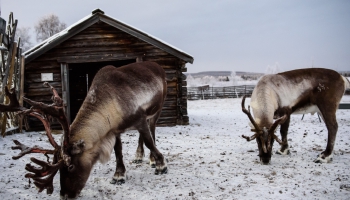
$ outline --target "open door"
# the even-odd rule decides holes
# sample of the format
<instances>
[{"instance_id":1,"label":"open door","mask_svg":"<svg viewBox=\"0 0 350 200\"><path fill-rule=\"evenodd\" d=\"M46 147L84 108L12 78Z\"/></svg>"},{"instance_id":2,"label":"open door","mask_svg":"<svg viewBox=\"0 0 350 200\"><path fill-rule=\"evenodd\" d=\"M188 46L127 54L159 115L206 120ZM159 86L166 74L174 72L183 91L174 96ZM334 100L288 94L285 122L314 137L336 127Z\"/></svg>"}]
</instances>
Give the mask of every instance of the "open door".
<instances>
[{"instance_id":1,"label":"open door","mask_svg":"<svg viewBox=\"0 0 350 200\"><path fill-rule=\"evenodd\" d=\"M68 65L69 81L68 89L69 91L69 101L68 103L70 123L73 122L84 100L91 85L92 81L98 70L105 66L110 65L117 67L123 66L132 63L136 62L136 59L132 59L128 60L114 61L109 62L87 63L73 63Z\"/></svg>"}]
</instances>

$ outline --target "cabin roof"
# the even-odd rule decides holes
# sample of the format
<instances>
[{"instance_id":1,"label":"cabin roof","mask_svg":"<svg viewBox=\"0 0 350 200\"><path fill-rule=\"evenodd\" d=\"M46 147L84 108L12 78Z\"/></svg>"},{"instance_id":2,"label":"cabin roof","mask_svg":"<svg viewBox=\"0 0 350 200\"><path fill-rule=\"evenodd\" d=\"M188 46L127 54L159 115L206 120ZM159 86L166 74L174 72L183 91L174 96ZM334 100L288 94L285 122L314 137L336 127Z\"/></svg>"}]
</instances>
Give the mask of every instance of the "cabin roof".
<instances>
[{"instance_id":1,"label":"cabin roof","mask_svg":"<svg viewBox=\"0 0 350 200\"><path fill-rule=\"evenodd\" d=\"M132 26L104 14L103 10L96 9L89 15L85 17L58 33L43 41L30 49L24 53L25 59L25 63L28 63L63 42L96 23L101 21L108 24L133 36L158 48L163 50L168 53L186 62L193 63L194 59L192 56L181 50L163 41Z\"/></svg>"}]
</instances>

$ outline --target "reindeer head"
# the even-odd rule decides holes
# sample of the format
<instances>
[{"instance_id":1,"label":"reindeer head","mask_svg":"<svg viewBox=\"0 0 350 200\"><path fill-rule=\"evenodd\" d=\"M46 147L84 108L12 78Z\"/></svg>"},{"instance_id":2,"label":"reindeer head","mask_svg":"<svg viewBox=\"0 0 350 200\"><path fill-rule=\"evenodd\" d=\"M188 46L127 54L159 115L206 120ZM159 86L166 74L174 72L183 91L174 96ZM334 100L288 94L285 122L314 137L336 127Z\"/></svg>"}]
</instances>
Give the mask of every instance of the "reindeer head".
<instances>
[{"instance_id":1,"label":"reindeer head","mask_svg":"<svg viewBox=\"0 0 350 200\"><path fill-rule=\"evenodd\" d=\"M268 128L265 127L261 128L258 125L255 121L250 112L250 106L248 106L248 111L245 107L245 100L246 96L244 96L242 100L242 111L247 115L249 119L252 124L253 128L253 129L250 130L256 133L255 134L249 137L249 136L242 135L242 137L249 141L256 139L258 145L260 161L264 164L269 164L269 163L271 159L272 151L272 147L275 139L279 144L283 144L281 140L275 135L275 130L279 124L283 123L286 120L287 116L285 115L282 117L278 119Z\"/></svg>"},{"instance_id":2,"label":"reindeer head","mask_svg":"<svg viewBox=\"0 0 350 200\"><path fill-rule=\"evenodd\" d=\"M61 188L60 193L61 197L67 198L74 198L78 196L85 185L87 181L94 163L90 161L92 160L85 157L83 152L85 144L83 140L79 140L79 141L69 145L68 151L71 159L70 165L60 168L60 184ZM95 154L91 156L96 156Z\"/></svg>"},{"instance_id":3,"label":"reindeer head","mask_svg":"<svg viewBox=\"0 0 350 200\"><path fill-rule=\"evenodd\" d=\"M47 83L44 83L45 86L49 86L53 94L52 100L54 104L48 105L40 102L36 102L26 98L23 100L32 106L29 110L19 106L18 101L15 97L14 93L10 93L6 87L6 93L10 98L12 102L8 105L0 105L0 110L19 111L19 115L28 115L38 118L44 125L49 141L54 148L54 150L49 150L36 146L30 148L14 139L15 146L11 149L18 149L22 151L12 159L17 159L29 153L43 153L48 157L47 162L39 160L35 158L31 158L32 162L40 166L41 167L36 167L30 164L26 165L25 169L30 172L25 175L26 178L32 178L40 193L45 189L47 190L47 194L52 194L53 190L53 178L60 169L60 178L61 188L60 195L65 198L75 198L83 188L89 176L92 166L87 164L82 160L80 155L84 148L84 141L79 141L70 145L69 141L70 131L69 126L63 107L63 102L54 88ZM63 135L61 141L61 145L57 144L52 136L49 119L52 118L56 118L61 125L63 130ZM53 155L53 162L49 161L48 153Z\"/></svg>"}]
</instances>

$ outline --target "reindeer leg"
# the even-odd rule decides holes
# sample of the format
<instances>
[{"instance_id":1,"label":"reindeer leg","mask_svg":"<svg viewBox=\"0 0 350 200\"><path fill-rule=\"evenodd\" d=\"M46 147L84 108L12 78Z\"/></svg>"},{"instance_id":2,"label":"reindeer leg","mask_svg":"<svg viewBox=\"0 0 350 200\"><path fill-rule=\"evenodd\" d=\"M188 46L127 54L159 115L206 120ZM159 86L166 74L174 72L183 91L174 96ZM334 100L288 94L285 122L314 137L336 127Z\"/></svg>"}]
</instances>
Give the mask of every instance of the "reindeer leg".
<instances>
[{"instance_id":1,"label":"reindeer leg","mask_svg":"<svg viewBox=\"0 0 350 200\"><path fill-rule=\"evenodd\" d=\"M124 183L125 183L126 178L125 174L126 170L123 161L122 148L122 144L120 136L120 134L117 134L116 136L116 140L114 148L116 158L116 162L117 166L116 167L116 171L111 182L109 183L114 184L120 185Z\"/></svg>"},{"instance_id":2,"label":"reindeer leg","mask_svg":"<svg viewBox=\"0 0 350 200\"><path fill-rule=\"evenodd\" d=\"M152 138L155 146L156 144L155 135L156 123L159 117L161 112L159 111L153 118L149 119L149 125L152 136ZM154 156L151 153L149 157L151 167L154 168L156 167L156 164Z\"/></svg>"},{"instance_id":3,"label":"reindeer leg","mask_svg":"<svg viewBox=\"0 0 350 200\"><path fill-rule=\"evenodd\" d=\"M338 124L336 120L336 112L338 105L333 103L333 104L329 102L323 101L322 104L318 105L319 110L322 117L324 121L328 131L328 139L326 149L319 155L317 159L314 160L314 162L319 163L330 163L332 160L334 146L337 132L338 128ZM325 106L320 106L320 105L324 105Z\"/></svg>"},{"instance_id":4,"label":"reindeer leg","mask_svg":"<svg viewBox=\"0 0 350 200\"><path fill-rule=\"evenodd\" d=\"M156 163L156 168L155 173L156 175L160 174L164 174L167 173L167 165L164 159L164 157L159 151L156 147L155 145L146 119L141 119L137 127L141 137L142 137L145 144L148 149L150 150L152 155L155 159Z\"/></svg>"},{"instance_id":5,"label":"reindeer leg","mask_svg":"<svg viewBox=\"0 0 350 200\"><path fill-rule=\"evenodd\" d=\"M285 122L281 125L280 130L281 138L283 143L284 143L279 150L276 151L276 154L283 155L289 155L290 153L287 137L289 125L290 123L290 117L289 115Z\"/></svg>"},{"instance_id":6,"label":"reindeer leg","mask_svg":"<svg viewBox=\"0 0 350 200\"><path fill-rule=\"evenodd\" d=\"M133 163L142 163L142 160L144 156L144 148L143 143L144 145L143 139L140 133L139 137L138 146L136 151L135 158L133 161Z\"/></svg>"},{"instance_id":7,"label":"reindeer leg","mask_svg":"<svg viewBox=\"0 0 350 200\"><path fill-rule=\"evenodd\" d=\"M338 128L338 125L336 119L335 111L333 112L328 112L328 116L327 114L323 114L321 109L320 109L325 123L328 131L328 139L326 149L319 155L317 159L314 160L315 163L330 163L332 160L334 146L337 132Z\"/></svg>"}]
</instances>

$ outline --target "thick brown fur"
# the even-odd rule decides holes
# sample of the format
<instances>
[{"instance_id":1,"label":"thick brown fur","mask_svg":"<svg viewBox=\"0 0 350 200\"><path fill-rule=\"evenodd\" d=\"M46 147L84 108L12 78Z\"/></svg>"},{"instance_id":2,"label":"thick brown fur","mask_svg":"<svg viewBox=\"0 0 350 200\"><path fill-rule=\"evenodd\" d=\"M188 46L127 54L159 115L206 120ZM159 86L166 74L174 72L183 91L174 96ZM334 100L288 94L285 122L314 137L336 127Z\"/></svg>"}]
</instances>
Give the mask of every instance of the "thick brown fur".
<instances>
[{"instance_id":1,"label":"thick brown fur","mask_svg":"<svg viewBox=\"0 0 350 200\"><path fill-rule=\"evenodd\" d=\"M336 111L338 107L345 90L349 87L349 82L338 73L330 69L316 68L311 68L307 69L300 69L281 73L273 75L267 75L261 78L254 90L251 99L251 105L254 115L254 120L261 130L264 128L268 129L269 134L273 134L275 130L270 130L274 123L273 120L286 115L286 120L281 121L281 134L283 143L280 150L277 152L282 154L289 153L287 135L291 114L319 113L322 117L328 130L328 140L326 148L315 162L330 162L338 127L336 119ZM261 144L265 143L273 143L273 137L269 137L272 141L261 141L260 137L256 137L260 152L259 155L261 159L265 164L270 162L272 147L265 152L262 152Z\"/></svg>"},{"instance_id":2,"label":"thick brown fur","mask_svg":"<svg viewBox=\"0 0 350 200\"><path fill-rule=\"evenodd\" d=\"M113 178L117 182L122 183L125 179L125 168L122 157L122 149L120 136L125 130L133 128L139 131L141 139L149 149L156 162L156 172L165 172L167 167L163 156L155 146L154 138L155 124L159 116L164 103L166 92L166 82L164 69L154 62L143 62L131 64L118 68L111 66L107 66L101 69L96 75L93 81L86 98L70 128L70 138L69 142L71 147L71 162L73 167L61 169L61 195L73 198L77 196L83 188L90 174L93 165L98 161L104 163L108 161L111 153L114 148L117 161L116 171Z\"/></svg>"}]
</instances>

